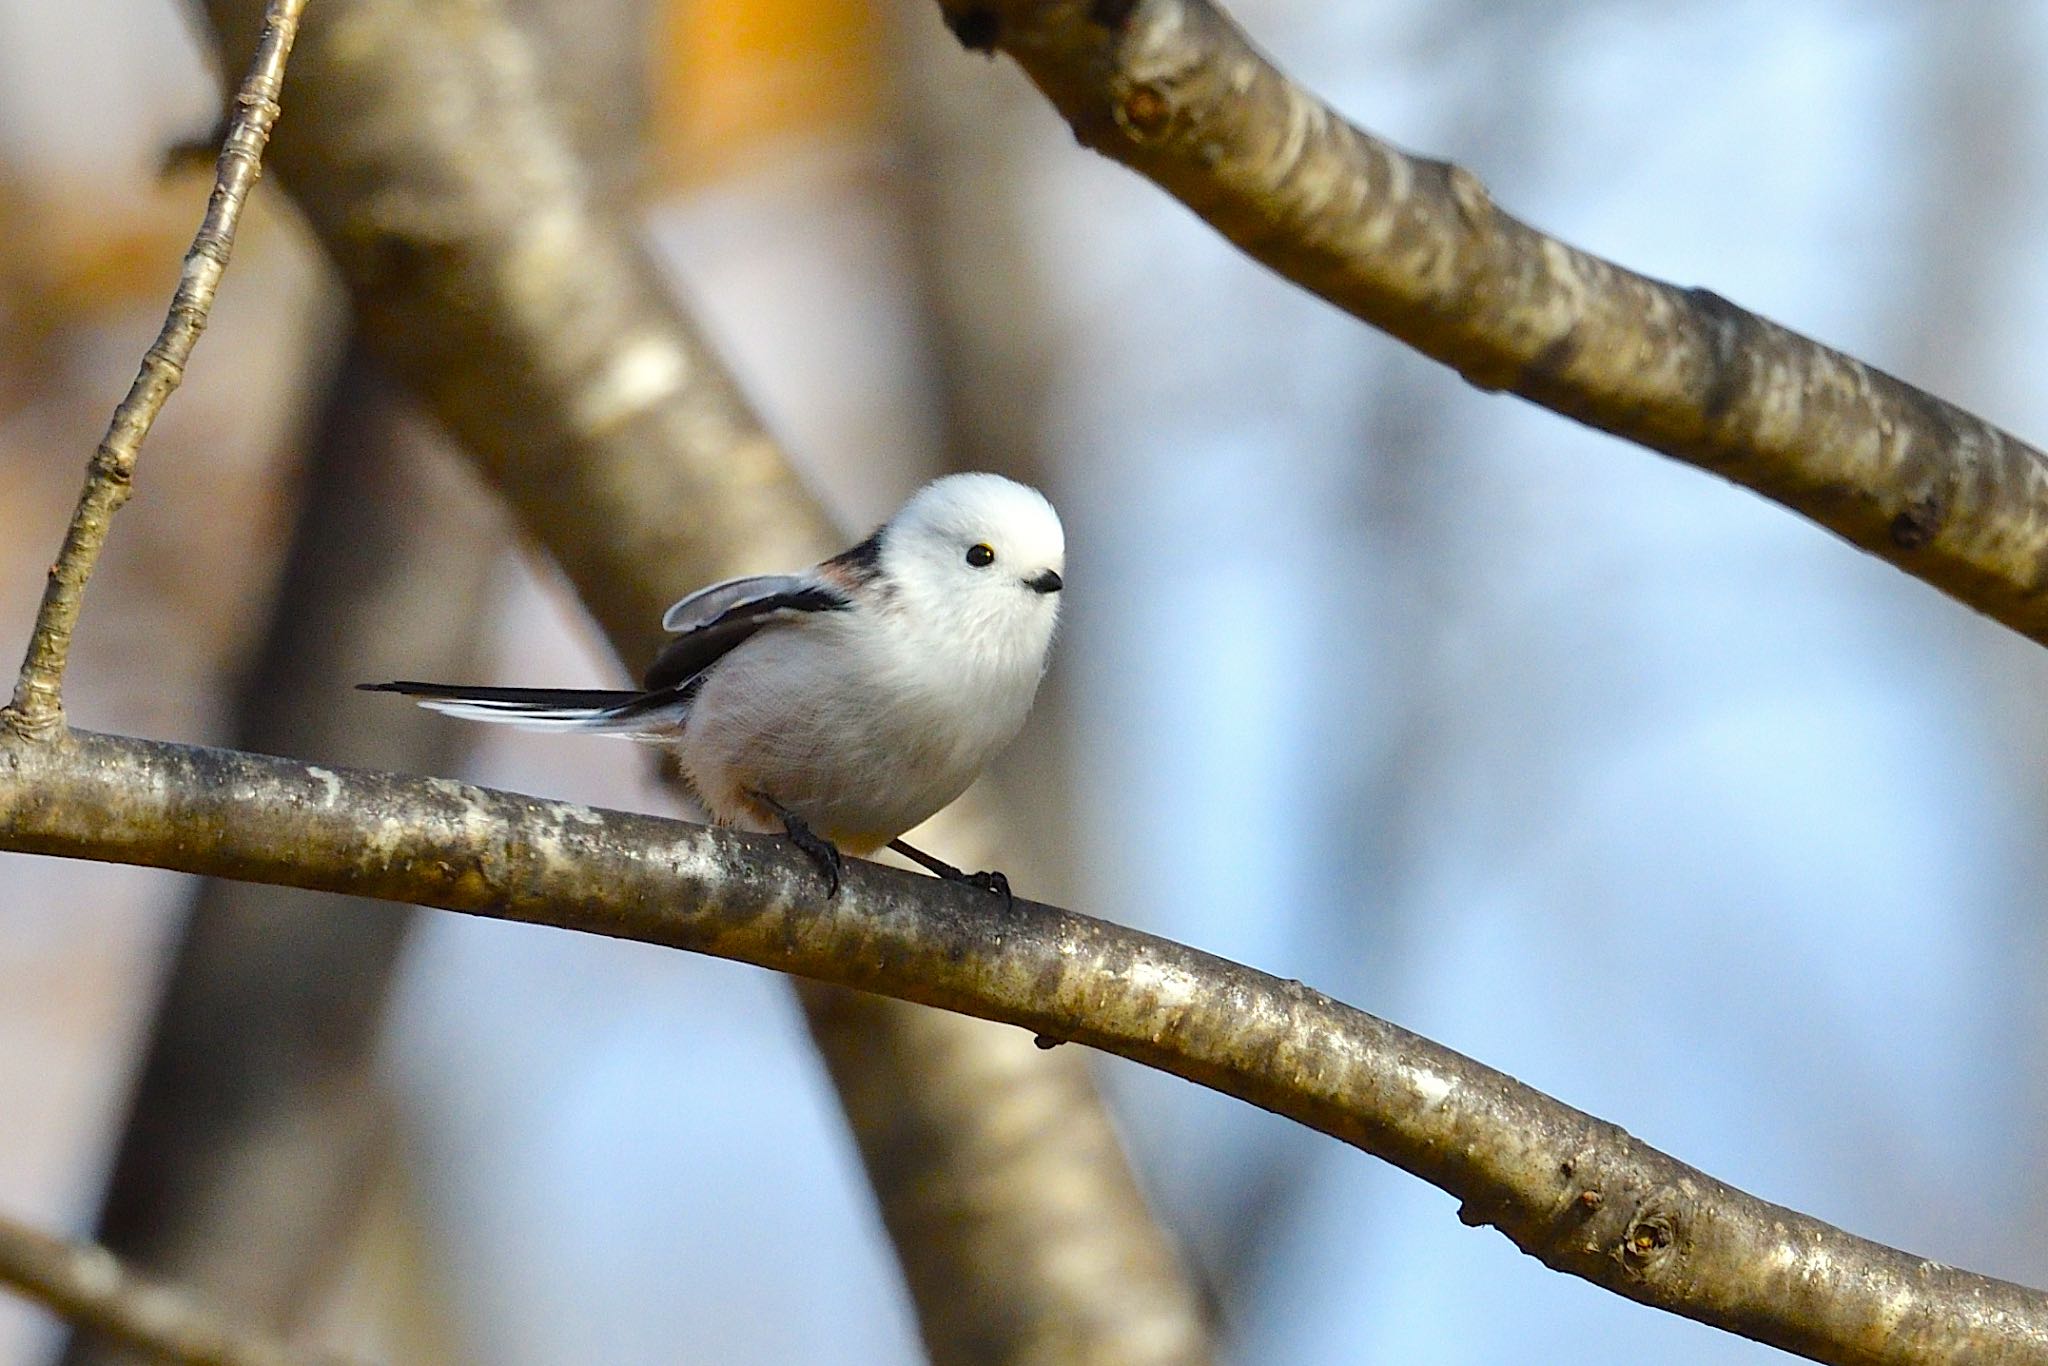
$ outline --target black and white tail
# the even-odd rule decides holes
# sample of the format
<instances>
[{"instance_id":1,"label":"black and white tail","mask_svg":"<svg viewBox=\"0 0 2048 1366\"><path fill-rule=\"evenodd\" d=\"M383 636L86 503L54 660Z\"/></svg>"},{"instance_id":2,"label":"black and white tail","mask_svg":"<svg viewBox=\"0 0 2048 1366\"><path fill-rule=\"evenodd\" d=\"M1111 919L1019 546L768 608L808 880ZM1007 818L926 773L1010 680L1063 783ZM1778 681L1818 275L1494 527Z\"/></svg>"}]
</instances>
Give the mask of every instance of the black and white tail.
<instances>
[{"instance_id":1,"label":"black and white tail","mask_svg":"<svg viewBox=\"0 0 2048 1366\"><path fill-rule=\"evenodd\" d=\"M512 725L531 730L588 732L626 736L657 736L671 733L683 723L694 690L686 688L651 691L556 689L457 685L401 680L386 683L358 685L359 690L391 692L414 698L423 707L459 718Z\"/></svg>"}]
</instances>

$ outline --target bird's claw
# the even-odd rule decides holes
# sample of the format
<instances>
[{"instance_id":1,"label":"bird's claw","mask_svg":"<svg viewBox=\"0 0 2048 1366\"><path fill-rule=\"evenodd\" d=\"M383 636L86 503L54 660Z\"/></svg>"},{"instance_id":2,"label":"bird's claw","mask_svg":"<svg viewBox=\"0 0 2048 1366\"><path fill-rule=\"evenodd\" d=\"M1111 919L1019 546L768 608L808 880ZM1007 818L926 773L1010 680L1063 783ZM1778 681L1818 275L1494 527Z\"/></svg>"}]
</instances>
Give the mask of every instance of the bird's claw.
<instances>
[{"instance_id":1,"label":"bird's claw","mask_svg":"<svg viewBox=\"0 0 2048 1366\"><path fill-rule=\"evenodd\" d=\"M835 898L839 893L844 860L840 850L830 841L816 834L799 817L787 816L784 820L786 835L796 847L812 859L827 880L827 898Z\"/></svg>"},{"instance_id":2,"label":"bird's claw","mask_svg":"<svg viewBox=\"0 0 2048 1366\"><path fill-rule=\"evenodd\" d=\"M788 808L760 793L754 793L755 797L773 810L784 826L785 835L793 845L813 861L827 881L827 898L836 898L840 890L844 861L843 855L834 843L814 832L802 818Z\"/></svg>"},{"instance_id":3,"label":"bird's claw","mask_svg":"<svg viewBox=\"0 0 2048 1366\"><path fill-rule=\"evenodd\" d=\"M1014 898L1009 881L1003 872L990 870L963 876L962 880L967 884L980 890L998 895L1003 899L1005 911L1014 907Z\"/></svg>"},{"instance_id":4,"label":"bird's claw","mask_svg":"<svg viewBox=\"0 0 2048 1366\"><path fill-rule=\"evenodd\" d=\"M1007 876L999 871L984 871L971 874L915 847L898 838L890 842L888 847L910 859L942 880L965 884L1002 897L1006 913L1014 907L1014 899Z\"/></svg>"}]
</instances>

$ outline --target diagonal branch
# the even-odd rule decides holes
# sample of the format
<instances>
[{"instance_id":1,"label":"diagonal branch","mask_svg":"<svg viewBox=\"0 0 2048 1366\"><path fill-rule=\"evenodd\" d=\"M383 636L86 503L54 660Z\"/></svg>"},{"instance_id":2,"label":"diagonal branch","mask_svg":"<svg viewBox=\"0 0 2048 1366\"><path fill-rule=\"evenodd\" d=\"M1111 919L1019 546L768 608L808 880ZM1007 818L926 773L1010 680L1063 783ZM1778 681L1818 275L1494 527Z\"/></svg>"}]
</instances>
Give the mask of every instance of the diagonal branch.
<instances>
[{"instance_id":1,"label":"diagonal branch","mask_svg":"<svg viewBox=\"0 0 2048 1366\"><path fill-rule=\"evenodd\" d=\"M654 261L595 194L587 165L541 97L540 57L490 0L324 0L311 14L294 60L294 114L271 159L346 280L366 341L469 450L543 547L561 564L622 659L637 666L653 655L665 606L693 587L727 575L806 563L845 546ZM927 1348L939 1361L1105 1360L1185 1364L1211 1357L1200 1301L1122 1157L1083 1059L951 1015L906 1022L904 1006L813 987L800 992L808 1024L844 1104L912 1290ZM253 0L205 0L230 66L240 61ZM1037 1113L1066 1116L1060 1125L1016 1123ZM955 842L947 853L966 864L979 857Z\"/></svg>"},{"instance_id":2,"label":"diagonal branch","mask_svg":"<svg viewBox=\"0 0 2048 1366\"><path fill-rule=\"evenodd\" d=\"M51 734L63 726L61 683L84 591L107 537L113 515L129 498L140 447L182 375L205 324L229 257L241 209L260 174L262 154L279 113L278 94L305 0L269 0L255 52L234 102L217 163L215 185L162 328L89 464L87 481L48 582L11 704L0 715L0 725L26 733Z\"/></svg>"},{"instance_id":3,"label":"diagonal branch","mask_svg":"<svg viewBox=\"0 0 2048 1366\"><path fill-rule=\"evenodd\" d=\"M666 604L709 578L807 563L844 545L654 260L599 190L546 100L536 52L493 1L325 0L309 17L294 62L293 119L272 148L270 164L345 279L366 345L468 450L539 543L558 561L629 667L642 668L666 639L658 624ZM249 14L263 0L208 0L205 10L231 69L245 57Z\"/></svg>"},{"instance_id":4,"label":"diagonal branch","mask_svg":"<svg viewBox=\"0 0 2048 1366\"><path fill-rule=\"evenodd\" d=\"M501 793L444 780L320 768L281 759L81 733L66 747L0 740L0 848L140 864L397 900L689 949L986 1018L1117 1053L1251 1102L1380 1156L1456 1195L1466 1222L1492 1224L1542 1262L1639 1301L1827 1362L2048 1362L2048 1295L1883 1247L1735 1189L1499 1072L1304 987L1172 942L1056 908L1020 903L1014 910L971 890L869 864L851 863L838 898L823 901L816 868L784 841Z\"/></svg>"},{"instance_id":5,"label":"diagonal branch","mask_svg":"<svg viewBox=\"0 0 2048 1366\"><path fill-rule=\"evenodd\" d=\"M1081 142L1150 178L1271 269L1458 371L1479 388L1508 390L1572 418L1709 470L1763 494L2040 643L2048 639L2048 455L1964 410L1707 292L1652 280L1545 235L1496 208L1478 179L1460 166L1412 156L1360 130L1272 65L1210 0L939 0L948 24L968 47L1009 52L1072 126Z\"/></svg>"},{"instance_id":6,"label":"diagonal branch","mask_svg":"<svg viewBox=\"0 0 2048 1366\"><path fill-rule=\"evenodd\" d=\"M297 1352L282 1342L224 1320L213 1308L167 1286L139 1277L104 1248L57 1238L0 1216L0 1280L76 1323L93 1329L132 1348L148 1352L153 1360L209 1366L310 1366L330 1359Z\"/></svg>"}]
</instances>

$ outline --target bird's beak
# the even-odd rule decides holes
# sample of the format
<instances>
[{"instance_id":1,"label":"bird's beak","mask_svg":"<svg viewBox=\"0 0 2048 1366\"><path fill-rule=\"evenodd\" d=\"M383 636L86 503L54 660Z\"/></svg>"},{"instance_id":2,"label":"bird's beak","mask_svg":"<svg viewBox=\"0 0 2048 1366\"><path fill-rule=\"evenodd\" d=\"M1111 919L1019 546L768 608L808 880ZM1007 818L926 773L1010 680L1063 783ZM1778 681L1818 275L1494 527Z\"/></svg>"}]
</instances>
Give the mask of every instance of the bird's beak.
<instances>
[{"instance_id":1,"label":"bird's beak","mask_svg":"<svg viewBox=\"0 0 2048 1366\"><path fill-rule=\"evenodd\" d=\"M1036 575L1023 579L1025 584L1040 594L1048 594L1060 591L1063 587L1063 578L1055 571L1048 569Z\"/></svg>"}]
</instances>

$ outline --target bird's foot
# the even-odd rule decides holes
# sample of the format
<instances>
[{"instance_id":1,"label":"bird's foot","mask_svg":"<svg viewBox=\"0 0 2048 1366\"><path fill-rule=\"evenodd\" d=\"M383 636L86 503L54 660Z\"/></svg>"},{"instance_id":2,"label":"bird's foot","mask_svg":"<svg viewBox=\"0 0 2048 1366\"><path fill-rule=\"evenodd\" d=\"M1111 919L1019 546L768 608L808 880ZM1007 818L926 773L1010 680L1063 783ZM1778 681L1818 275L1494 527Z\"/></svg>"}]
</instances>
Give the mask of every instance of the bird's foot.
<instances>
[{"instance_id":1,"label":"bird's foot","mask_svg":"<svg viewBox=\"0 0 2048 1366\"><path fill-rule=\"evenodd\" d=\"M814 832L804 820L793 811L764 794L756 792L750 795L774 812L783 824L785 834L792 844L815 863L826 880L828 898L836 898L840 890L844 859L836 844Z\"/></svg>"},{"instance_id":2,"label":"bird's foot","mask_svg":"<svg viewBox=\"0 0 2048 1366\"><path fill-rule=\"evenodd\" d=\"M968 885L1002 896L1007 910L1014 904L1014 899L1008 879L1003 872L990 870L968 875L963 879Z\"/></svg>"},{"instance_id":3,"label":"bird's foot","mask_svg":"<svg viewBox=\"0 0 2048 1366\"><path fill-rule=\"evenodd\" d=\"M897 838L891 841L888 847L912 860L941 879L965 884L1001 897L1006 912L1014 908L1014 898L1007 876L999 871L984 871L970 874Z\"/></svg>"}]
</instances>

